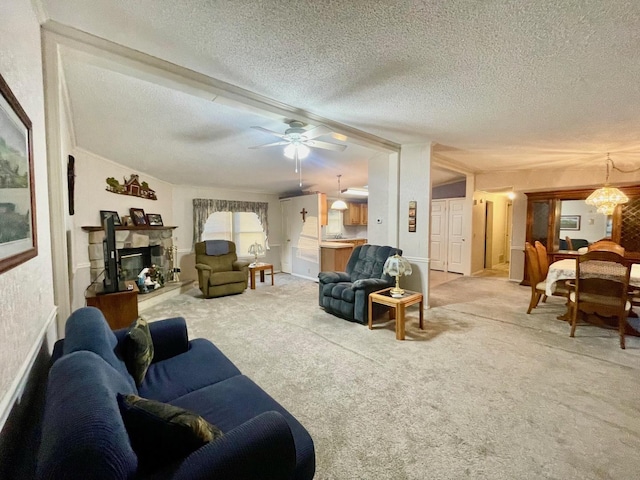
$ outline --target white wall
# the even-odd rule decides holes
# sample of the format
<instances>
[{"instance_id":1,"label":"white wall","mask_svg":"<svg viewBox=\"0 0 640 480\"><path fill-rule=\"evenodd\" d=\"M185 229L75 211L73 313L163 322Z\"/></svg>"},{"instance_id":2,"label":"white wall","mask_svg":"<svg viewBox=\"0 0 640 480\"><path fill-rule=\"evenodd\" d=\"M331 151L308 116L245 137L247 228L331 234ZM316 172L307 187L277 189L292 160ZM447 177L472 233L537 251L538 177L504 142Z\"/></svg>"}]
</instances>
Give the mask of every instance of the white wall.
<instances>
[{"instance_id":1,"label":"white wall","mask_svg":"<svg viewBox=\"0 0 640 480\"><path fill-rule=\"evenodd\" d=\"M0 63L2 75L32 122L38 253L36 257L0 275L0 428L4 425L8 412L20 396L27 375L44 338L55 328L55 310L52 278L47 169L44 114L44 102L40 34L40 28L30 1L26 0L0 1Z\"/></svg>"},{"instance_id":2,"label":"white wall","mask_svg":"<svg viewBox=\"0 0 640 480\"><path fill-rule=\"evenodd\" d=\"M398 174L399 155L395 154L390 155L382 153L369 160L368 169L369 192L368 203L368 221L367 236L369 244L397 246L398 242Z\"/></svg>"}]
</instances>

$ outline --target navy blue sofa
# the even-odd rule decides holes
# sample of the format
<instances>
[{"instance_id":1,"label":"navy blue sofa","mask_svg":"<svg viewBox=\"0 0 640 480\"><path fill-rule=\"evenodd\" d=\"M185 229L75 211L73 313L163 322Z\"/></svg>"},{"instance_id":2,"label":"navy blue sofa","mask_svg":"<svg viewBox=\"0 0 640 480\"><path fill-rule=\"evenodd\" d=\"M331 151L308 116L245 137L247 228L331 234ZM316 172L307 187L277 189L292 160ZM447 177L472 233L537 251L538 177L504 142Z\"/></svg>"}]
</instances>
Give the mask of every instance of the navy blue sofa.
<instances>
[{"instance_id":1,"label":"navy blue sofa","mask_svg":"<svg viewBox=\"0 0 640 480\"><path fill-rule=\"evenodd\" d=\"M119 410L116 394L132 394L185 408L200 415L223 431L223 436L199 448L182 460L172 463L153 473L152 478L191 479L312 479L315 471L315 454L313 441L303 426L288 412L246 376L217 348L210 341L203 339L188 340L185 319L174 318L149 323L155 352L152 363L139 388L128 372L119 350L127 330L112 332L100 311L92 307L85 307L74 312L67 321L65 339L58 342L56 349L61 355L53 363L49 374L36 477L43 479L124 479L147 478L140 469Z\"/></svg>"},{"instance_id":2,"label":"navy blue sofa","mask_svg":"<svg viewBox=\"0 0 640 480\"><path fill-rule=\"evenodd\" d=\"M402 250L389 246L382 246L366 244L354 248L345 268L346 272L320 272L318 276L319 280L319 305L324 308L327 312L347 320L364 324L368 324L368 298L371 293L394 285L394 278L383 273L383 267L388 257L397 254L402 255Z\"/></svg>"}]
</instances>

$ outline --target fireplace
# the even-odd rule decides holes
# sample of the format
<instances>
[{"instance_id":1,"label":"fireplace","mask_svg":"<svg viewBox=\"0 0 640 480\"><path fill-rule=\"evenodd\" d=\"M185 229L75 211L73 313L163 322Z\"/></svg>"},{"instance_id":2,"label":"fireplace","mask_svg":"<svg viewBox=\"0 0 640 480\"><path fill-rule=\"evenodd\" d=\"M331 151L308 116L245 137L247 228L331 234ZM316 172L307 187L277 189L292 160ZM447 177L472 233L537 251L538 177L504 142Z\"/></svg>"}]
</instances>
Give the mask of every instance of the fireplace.
<instances>
[{"instance_id":1,"label":"fireplace","mask_svg":"<svg viewBox=\"0 0 640 480\"><path fill-rule=\"evenodd\" d=\"M142 269L155 265L166 278L171 265L168 254L173 246L172 231L174 227L116 227L116 247L118 251L119 266L122 280L135 280ZM98 280L104 268L104 259L102 241L104 237L104 232L101 227L81 227L89 233L89 259L91 263L91 282Z\"/></svg>"}]
</instances>

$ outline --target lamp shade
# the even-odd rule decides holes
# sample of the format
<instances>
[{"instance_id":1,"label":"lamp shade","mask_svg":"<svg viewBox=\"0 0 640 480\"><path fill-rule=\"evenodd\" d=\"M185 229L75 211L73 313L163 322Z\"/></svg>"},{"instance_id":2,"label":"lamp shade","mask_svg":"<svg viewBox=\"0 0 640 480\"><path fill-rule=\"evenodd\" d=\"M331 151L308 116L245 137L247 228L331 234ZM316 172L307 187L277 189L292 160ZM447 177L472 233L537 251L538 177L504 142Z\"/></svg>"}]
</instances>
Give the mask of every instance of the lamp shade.
<instances>
[{"instance_id":1,"label":"lamp shade","mask_svg":"<svg viewBox=\"0 0 640 480\"><path fill-rule=\"evenodd\" d=\"M254 255L254 264L257 263L258 257L260 255L264 254L264 247L259 242L255 242L249 246L248 253Z\"/></svg>"},{"instance_id":2,"label":"lamp shade","mask_svg":"<svg viewBox=\"0 0 640 480\"><path fill-rule=\"evenodd\" d=\"M390 290L391 297L400 297L404 294L404 290L399 287L399 278L402 276L407 276L412 274L412 267L408 260L396 253L395 255L387 258L383 267L383 273L396 278L396 286Z\"/></svg>"},{"instance_id":3,"label":"lamp shade","mask_svg":"<svg viewBox=\"0 0 640 480\"><path fill-rule=\"evenodd\" d=\"M346 203L342 200L341 201L340 199L333 202L330 208L333 210L346 210L348 207Z\"/></svg>"}]
</instances>

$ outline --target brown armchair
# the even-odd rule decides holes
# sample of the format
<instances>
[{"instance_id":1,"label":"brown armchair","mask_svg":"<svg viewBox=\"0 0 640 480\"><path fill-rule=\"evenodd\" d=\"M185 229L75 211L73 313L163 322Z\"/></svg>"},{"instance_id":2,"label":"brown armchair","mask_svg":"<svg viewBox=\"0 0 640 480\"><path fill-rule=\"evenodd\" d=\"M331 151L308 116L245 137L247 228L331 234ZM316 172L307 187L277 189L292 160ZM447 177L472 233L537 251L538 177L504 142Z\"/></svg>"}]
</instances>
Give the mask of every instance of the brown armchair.
<instances>
[{"instance_id":1,"label":"brown armchair","mask_svg":"<svg viewBox=\"0 0 640 480\"><path fill-rule=\"evenodd\" d=\"M223 240L209 240L195 244L196 263L195 267L198 271L199 287L205 298L217 297L242 293L247 287L249 261L238 261L234 242Z\"/></svg>"}]
</instances>

